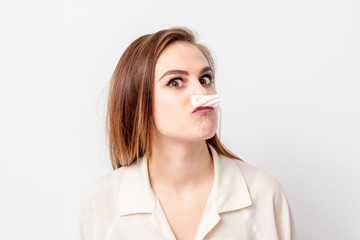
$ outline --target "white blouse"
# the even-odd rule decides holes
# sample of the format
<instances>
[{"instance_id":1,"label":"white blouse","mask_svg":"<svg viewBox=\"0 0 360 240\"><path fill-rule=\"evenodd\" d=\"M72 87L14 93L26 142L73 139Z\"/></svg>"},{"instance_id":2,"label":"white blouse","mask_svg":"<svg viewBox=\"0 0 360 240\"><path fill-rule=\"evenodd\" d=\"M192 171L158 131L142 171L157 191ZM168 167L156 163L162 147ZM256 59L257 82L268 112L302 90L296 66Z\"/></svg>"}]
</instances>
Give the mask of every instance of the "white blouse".
<instances>
[{"instance_id":1,"label":"white blouse","mask_svg":"<svg viewBox=\"0 0 360 240\"><path fill-rule=\"evenodd\" d=\"M218 153L209 145L212 154L214 166L214 183L196 235L196 240L209 239L278 240L295 240L295 229L291 213L285 193L277 181L266 172L247 163L239 160L229 158ZM119 168L96 180L84 193L80 210L80 226L78 239L85 240L146 239L176 239L159 202L150 185L147 167L147 160L145 155L138 161L126 167Z\"/></svg>"}]
</instances>

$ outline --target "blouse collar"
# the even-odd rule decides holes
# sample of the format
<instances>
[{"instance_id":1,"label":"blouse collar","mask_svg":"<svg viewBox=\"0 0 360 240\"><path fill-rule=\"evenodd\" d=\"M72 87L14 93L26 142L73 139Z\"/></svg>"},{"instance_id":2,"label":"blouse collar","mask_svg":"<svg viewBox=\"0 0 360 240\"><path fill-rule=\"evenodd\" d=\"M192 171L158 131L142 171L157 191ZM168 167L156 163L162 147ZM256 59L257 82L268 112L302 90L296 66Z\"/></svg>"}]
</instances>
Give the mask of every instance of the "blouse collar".
<instances>
[{"instance_id":1,"label":"blouse collar","mask_svg":"<svg viewBox=\"0 0 360 240\"><path fill-rule=\"evenodd\" d=\"M214 166L214 181L204 213L197 234L196 239L201 239L216 225L220 218L219 213L237 210L244 208L252 204L249 192L243 175L240 169L235 162L239 160L229 158L216 152L212 146L208 145L212 155ZM170 239L175 239L164 213L159 202L150 185L148 170L148 162L145 154L141 159L127 167L119 192L117 209L120 216L132 214L147 213L151 213L150 220L157 229Z\"/></svg>"},{"instance_id":2,"label":"blouse collar","mask_svg":"<svg viewBox=\"0 0 360 240\"><path fill-rule=\"evenodd\" d=\"M214 183L209 198L213 203L213 205L218 213L220 213L240 209L251 205L251 201L248 189L243 175L239 167L233 162L238 160L233 160L225 156L218 154L212 146L208 145L212 154L214 166ZM146 154L140 160L127 167L128 168L126 172L119 192L118 205L120 215L124 215L138 213L152 213L155 207L156 201L156 197L150 186Z\"/></svg>"}]
</instances>

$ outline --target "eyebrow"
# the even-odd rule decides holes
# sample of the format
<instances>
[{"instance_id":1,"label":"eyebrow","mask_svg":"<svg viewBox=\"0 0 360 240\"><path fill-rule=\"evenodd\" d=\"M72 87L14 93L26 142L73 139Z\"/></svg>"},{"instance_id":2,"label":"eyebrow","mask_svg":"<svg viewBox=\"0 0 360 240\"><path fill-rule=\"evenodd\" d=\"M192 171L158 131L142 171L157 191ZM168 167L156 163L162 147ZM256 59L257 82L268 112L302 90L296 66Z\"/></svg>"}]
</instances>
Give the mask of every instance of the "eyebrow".
<instances>
[{"instance_id":1,"label":"eyebrow","mask_svg":"<svg viewBox=\"0 0 360 240\"><path fill-rule=\"evenodd\" d=\"M186 71L182 70L168 70L170 71L165 72L158 81L159 81L163 78L168 75L172 75L176 74L183 75L188 75L190 74ZM212 71L212 68L209 66L208 66L204 68L200 71L200 74L202 74L209 71Z\"/></svg>"}]
</instances>

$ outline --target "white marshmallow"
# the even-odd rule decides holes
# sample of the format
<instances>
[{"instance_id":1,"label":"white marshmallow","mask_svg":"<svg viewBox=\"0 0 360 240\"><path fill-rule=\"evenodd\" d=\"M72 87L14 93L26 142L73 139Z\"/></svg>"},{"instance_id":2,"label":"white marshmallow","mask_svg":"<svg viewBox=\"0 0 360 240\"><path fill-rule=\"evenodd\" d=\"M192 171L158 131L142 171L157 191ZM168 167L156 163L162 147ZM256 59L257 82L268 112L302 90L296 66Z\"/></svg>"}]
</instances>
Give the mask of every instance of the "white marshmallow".
<instances>
[{"instance_id":1,"label":"white marshmallow","mask_svg":"<svg viewBox=\"0 0 360 240\"><path fill-rule=\"evenodd\" d=\"M191 98L191 103L194 108L201 107L201 106L205 107L208 106L212 107L216 107L219 105L220 101L220 95L218 94L214 94L212 95L192 95Z\"/></svg>"}]
</instances>

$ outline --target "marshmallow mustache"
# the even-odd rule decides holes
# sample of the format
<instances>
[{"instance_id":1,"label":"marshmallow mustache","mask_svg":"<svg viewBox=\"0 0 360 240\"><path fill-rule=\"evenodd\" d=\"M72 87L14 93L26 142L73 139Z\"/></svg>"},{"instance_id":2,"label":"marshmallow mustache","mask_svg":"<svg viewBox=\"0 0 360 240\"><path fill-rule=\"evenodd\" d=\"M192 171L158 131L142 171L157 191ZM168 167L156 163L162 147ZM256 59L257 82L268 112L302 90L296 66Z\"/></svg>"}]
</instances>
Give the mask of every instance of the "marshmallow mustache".
<instances>
[{"instance_id":1,"label":"marshmallow mustache","mask_svg":"<svg viewBox=\"0 0 360 240\"><path fill-rule=\"evenodd\" d=\"M220 95L218 94L214 94L212 95L191 95L191 103L194 108L201 107L208 107L206 106L212 107L214 108L218 106L220 102Z\"/></svg>"}]
</instances>

